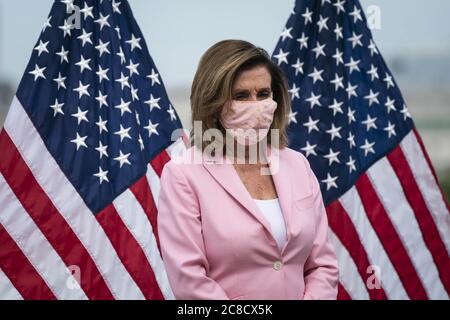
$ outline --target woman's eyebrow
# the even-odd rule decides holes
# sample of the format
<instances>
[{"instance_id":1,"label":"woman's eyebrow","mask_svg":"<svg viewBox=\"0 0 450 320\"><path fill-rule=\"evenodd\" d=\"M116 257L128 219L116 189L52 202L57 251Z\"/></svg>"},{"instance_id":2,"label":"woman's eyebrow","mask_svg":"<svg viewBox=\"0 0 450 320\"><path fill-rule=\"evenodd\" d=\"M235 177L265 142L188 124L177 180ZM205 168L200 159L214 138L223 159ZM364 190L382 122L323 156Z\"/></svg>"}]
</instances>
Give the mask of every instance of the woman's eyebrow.
<instances>
[{"instance_id":1,"label":"woman's eyebrow","mask_svg":"<svg viewBox=\"0 0 450 320\"><path fill-rule=\"evenodd\" d=\"M247 93L250 91L246 89L236 89L232 92L235 94L243 93Z\"/></svg>"},{"instance_id":2,"label":"woman's eyebrow","mask_svg":"<svg viewBox=\"0 0 450 320\"><path fill-rule=\"evenodd\" d=\"M247 89L236 89L233 91L235 94L240 93L247 93L250 91ZM269 87L262 87L264 88L260 88L259 87L258 92L263 91L269 91L272 89Z\"/></svg>"}]
</instances>

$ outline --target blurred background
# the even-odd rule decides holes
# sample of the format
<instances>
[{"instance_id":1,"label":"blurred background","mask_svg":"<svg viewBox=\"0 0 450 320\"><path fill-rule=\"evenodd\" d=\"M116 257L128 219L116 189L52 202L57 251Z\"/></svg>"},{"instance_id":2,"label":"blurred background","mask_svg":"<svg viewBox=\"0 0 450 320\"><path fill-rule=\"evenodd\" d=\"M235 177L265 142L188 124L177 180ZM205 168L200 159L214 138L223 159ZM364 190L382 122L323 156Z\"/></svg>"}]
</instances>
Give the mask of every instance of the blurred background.
<instances>
[{"instance_id":1,"label":"blurred background","mask_svg":"<svg viewBox=\"0 0 450 320\"><path fill-rule=\"evenodd\" d=\"M381 15L380 28L372 31L376 42L402 91L411 113L426 146L448 199L450 198L450 0L361 0L363 7L377 6ZM217 41L230 38L247 40L272 52L294 4L294 0L229 0L225 1L203 0L182 1L170 0L128 0L143 33L151 54L159 70L173 105L180 116L185 128L190 129L190 111L189 102L190 86L200 57L205 50ZM33 48L52 5L53 0L0 0L0 129L3 124L11 101L27 64Z\"/></svg>"}]
</instances>

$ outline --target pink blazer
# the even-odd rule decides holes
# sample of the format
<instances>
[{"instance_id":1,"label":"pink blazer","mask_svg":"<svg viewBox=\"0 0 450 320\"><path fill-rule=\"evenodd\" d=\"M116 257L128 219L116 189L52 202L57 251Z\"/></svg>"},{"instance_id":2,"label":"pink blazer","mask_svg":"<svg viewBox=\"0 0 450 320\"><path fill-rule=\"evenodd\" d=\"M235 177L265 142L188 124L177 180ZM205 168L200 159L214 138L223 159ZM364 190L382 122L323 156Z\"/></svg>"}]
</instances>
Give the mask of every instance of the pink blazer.
<instances>
[{"instance_id":1,"label":"pink blazer","mask_svg":"<svg viewBox=\"0 0 450 320\"><path fill-rule=\"evenodd\" d=\"M198 165L192 162L193 157L202 157L201 151L195 147L188 148L181 156L172 158L165 166L160 179L161 187L158 203L158 226L162 255L171 287L176 299L336 299L337 294L338 272L336 256L327 236L328 228L327 218L318 182L309 165L308 161L301 153L289 148L280 149L277 156L268 145L267 156L287 228L287 240L281 253L270 231L270 226L239 177L231 163L218 163L206 155Z\"/></svg>"}]
</instances>

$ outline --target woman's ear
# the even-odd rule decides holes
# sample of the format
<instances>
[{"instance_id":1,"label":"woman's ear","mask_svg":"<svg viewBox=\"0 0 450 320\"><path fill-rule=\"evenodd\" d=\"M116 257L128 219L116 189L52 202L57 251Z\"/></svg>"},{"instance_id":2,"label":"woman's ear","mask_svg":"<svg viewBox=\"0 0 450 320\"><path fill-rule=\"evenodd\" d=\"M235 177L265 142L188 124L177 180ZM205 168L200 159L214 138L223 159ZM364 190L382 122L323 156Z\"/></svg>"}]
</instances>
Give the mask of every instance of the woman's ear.
<instances>
[{"instance_id":1,"label":"woman's ear","mask_svg":"<svg viewBox=\"0 0 450 320\"><path fill-rule=\"evenodd\" d=\"M225 115L229 113L230 112L232 112L232 108L231 107L232 101L230 101L232 100L228 101L224 104L222 108L219 116Z\"/></svg>"}]
</instances>

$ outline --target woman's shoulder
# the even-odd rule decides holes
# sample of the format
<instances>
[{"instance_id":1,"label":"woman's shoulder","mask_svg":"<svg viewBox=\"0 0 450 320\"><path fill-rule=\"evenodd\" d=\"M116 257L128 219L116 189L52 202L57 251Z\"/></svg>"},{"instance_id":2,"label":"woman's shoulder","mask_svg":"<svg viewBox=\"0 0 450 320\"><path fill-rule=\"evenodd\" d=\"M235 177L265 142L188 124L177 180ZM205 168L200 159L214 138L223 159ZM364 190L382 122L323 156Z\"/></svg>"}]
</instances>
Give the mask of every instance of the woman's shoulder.
<instances>
[{"instance_id":1,"label":"woman's shoulder","mask_svg":"<svg viewBox=\"0 0 450 320\"><path fill-rule=\"evenodd\" d=\"M304 181L304 178L306 178L308 182L308 186L313 194L319 192L320 188L318 180L314 172L311 167L310 163L307 157L302 153L286 146L280 154L280 165L283 165L284 160L284 164L290 166L292 174L292 178L295 181Z\"/></svg>"},{"instance_id":2,"label":"woman's shoulder","mask_svg":"<svg viewBox=\"0 0 450 320\"><path fill-rule=\"evenodd\" d=\"M195 146L192 146L179 149L175 152L171 153L169 161L163 167L161 175L166 174L180 174L187 175L185 174L195 173L200 168L199 163L201 166L201 157L199 160L199 153Z\"/></svg>"},{"instance_id":3,"label":"woman's shoulder","mask_svg":"<svg viewBox=\"0 0 450 320\"><path fill-rule=\"evenodd\" d=\"M301 166L302 169L308 170L310 169L310 165L308 159L300 152L296 150L289 147L285 147L281 149L280 150L280 157L281 161L285 161L288 162L296 167Z\"/></svg>"}]
</instances>

